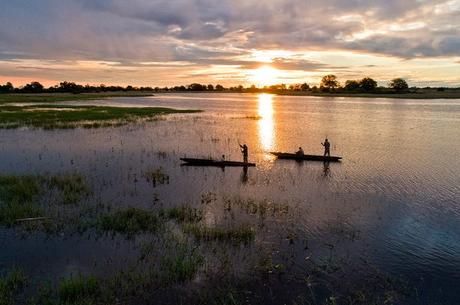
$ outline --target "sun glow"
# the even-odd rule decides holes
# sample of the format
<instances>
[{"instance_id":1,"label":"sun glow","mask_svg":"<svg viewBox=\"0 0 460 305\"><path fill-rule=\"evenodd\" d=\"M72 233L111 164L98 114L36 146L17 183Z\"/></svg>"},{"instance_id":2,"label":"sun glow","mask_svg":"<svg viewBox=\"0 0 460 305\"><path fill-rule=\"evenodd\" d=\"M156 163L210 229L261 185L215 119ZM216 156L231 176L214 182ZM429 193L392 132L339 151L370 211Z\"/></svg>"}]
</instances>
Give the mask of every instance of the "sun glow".
<instances>
[{"instance_id":1,"label":"sun glow","mask_svg":"<svg viewBox=\"0 0 460 305\"><path fill-rule=\"evenodd\" d=\"M273 85L278 83L279 79L280 71L272 67L268 66L263 66L259 68L254 70L250 73L249 78L250 82L251 82L258 87L261 87Z\"/></svg>"}]
</instances>

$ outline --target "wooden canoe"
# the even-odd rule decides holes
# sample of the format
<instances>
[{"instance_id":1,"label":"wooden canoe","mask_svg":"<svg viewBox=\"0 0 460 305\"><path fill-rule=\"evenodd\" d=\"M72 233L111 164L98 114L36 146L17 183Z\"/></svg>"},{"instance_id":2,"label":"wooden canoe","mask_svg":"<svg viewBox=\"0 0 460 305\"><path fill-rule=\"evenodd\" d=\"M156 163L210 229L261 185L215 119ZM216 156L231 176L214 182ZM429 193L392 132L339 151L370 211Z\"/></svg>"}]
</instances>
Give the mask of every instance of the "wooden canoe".
<instances>
[{"instance_id":1,"label":"wooden canoe","mask_svg":"<svg viewBox=\"0 0 460 305\"><path fill-rule=\"evenodd\" d=\"M333 156L312 155L300 155L293 153L273 152L271 152L271 154L276 156L280 159L289 159L301 161L304 160L313 161L334 162L339 162L342 158L343 157Z\"/></svg>"},{"instance_id":2,"label":"wooden canoe","mask_svg":"<svg viewBox=\"0 0 460 305\"><path fill-rule=\"evenodd\" d=\"M216 160L210 159L188 158L180 158L180 160L185 161L184 165L205 166L227 167L251 167L255 166L255 163L248 163L236 161Z\"/></svg>"}]
</instances>

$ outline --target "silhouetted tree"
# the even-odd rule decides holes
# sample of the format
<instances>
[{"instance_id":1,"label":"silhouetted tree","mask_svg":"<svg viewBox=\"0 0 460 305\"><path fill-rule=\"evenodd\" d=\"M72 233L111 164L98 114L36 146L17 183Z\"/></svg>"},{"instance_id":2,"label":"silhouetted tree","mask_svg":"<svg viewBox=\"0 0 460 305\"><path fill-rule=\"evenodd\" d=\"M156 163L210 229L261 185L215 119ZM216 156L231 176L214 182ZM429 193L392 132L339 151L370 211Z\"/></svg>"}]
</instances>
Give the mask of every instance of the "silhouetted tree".
<instances>
[{"instance_id":1,"label":"silhouetted tree","mask_svg":"<svg viewBox=\"0 0 460 305\"><path fill-rule=\"evenodd\" d=\"M337 81L337 77L334 75L330 74L323 77L321 81L320 87L328 89L334 89L338 87L339 87L339 82Z\"/></svg>"},{"instance_id":2,"label":"silhouetted tree","mask_svg":"<svg viewBox=\"0 0 460 305\"><path fill-rule=\"evenodd\" d=\"M203 91L205 90L204 86L198 83L193 83L188 86L188 90L193 91Z\"/></svg>"},{"instance_id":3,"label":"silhouetted tree","mask_svg":"<svg viewBox=\"0 0 460 305\"><path fill-rule=\"evenodd\" d=\"M8 93L13 92L14 88L14 87L11 82L8 82L4 85L0 85L0 92L4 93Z\"/></svg>"},{"instance_id":4,"label":"silhouetted tree","mask_svg":"<svg viewBox=\"0 0 460 305\"><path fill-rule=\"evenodd\" d=\"M214 86L212 84L208 84L207 86L207 90L210 91L214 91Z\"/></svg>"},{"instance_id":5,"label":"silhouetted tree","mask_svg":"<svg viewBox=\"0 0 460 305\"><path fill-rule=\"evenodd\" d=\"M397 92L403 92L407 91L409 87L408 86L407 82L404 79L400 78L396 78L390 81L392 82L389 83L389 87L393 89Z\"/></svg>"},{"instance_id":6,"label":"silhouetted tree","mask_svg":"<svg viewBox=\"0 0 460 305\"><path fill-rule=\"evenodd\" d=\"M304 83L300 85L300 90L305 91L307 91L309 89L309 85L306 83Z\"/></svg>"},{"instance_id":7,"label":"silhouetted tree","mask_svg":"<svg viewBox=\"0 0 460 305\"><path fill-rule=\"evenodd\" d=\"M218 84L217 84L215 88L217 92L218 91L224 91L224 87L222 85Z\"/></svg>"},{"instance_id":8,"label":"silhouetted tree","mask_svg":"<svg viewBox=\"0 0 460 305\"><path fill-rule=\"evenodd\" d=\"M84 89L84 87L73 82L69 82L65 81L60 83L56 90L60 92L71 92L75 93L82 92Z\"/></svg>"},{"instance_id":9,"label":"silhouetted tree","mask_svg":"<svg viewBox=\"0 0 460 305\"><path fill-rule=\"evenodd\" d=\"M43 88L44 88L42 84L38 82L34 81L29 84L26 84L22 89L22 91L29 93L38 93L43 92Z\"/></svg>"},{"instance_id":10,"label":"silhouetted tree","mask_svg":"<svg viewBox=\"0 0 460 305\"><path fill-rule=\"evenodd\" d=\"M360 83L358 81L354 80L347 80L345 83L344 89L348 91L355 91L359 89L360 87Z\"/></svg>"},{"instance_id":11,"label":"silhouetted tree","mask_svg":"<svg viewBox=\"0 0 460 305\"><path fill-rule=\"evenodd\" d=\"M365 77L367 78L363 78L359 83L359 87L365 91L369 92L375 90L377 86L377 82L371 78L369 77Z\"/></svg>"}]
</instances>

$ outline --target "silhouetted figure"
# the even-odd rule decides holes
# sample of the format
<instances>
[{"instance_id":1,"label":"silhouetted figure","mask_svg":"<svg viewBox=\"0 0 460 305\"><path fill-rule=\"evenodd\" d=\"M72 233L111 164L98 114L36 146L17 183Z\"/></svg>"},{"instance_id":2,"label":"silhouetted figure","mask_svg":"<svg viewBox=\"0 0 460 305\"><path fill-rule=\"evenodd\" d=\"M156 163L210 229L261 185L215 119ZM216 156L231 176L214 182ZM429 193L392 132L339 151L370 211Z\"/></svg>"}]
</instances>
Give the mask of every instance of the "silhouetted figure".
<instances>
[{"instance_id":1,"label":"silhouetted figure","mask_svg":"<svg viewBox=\"0 0 460 305\"><path fill-rule=\"evenodd\" d=\"M243 155L243 162L248 163L248 148L246 144L242 144L244 145L240 145L241 151Z\"/></svg>"},{"instance_id":2,"label":"silhouetted figure","mask_svg":"<svg viewBox=\"0 0 460 305\"><path fill-rule=\"evenodd\" d=\"M296 153L296 155L303 156L304 155L304 151L303 151L302 147L299 147L299 149Z\"/></svg>"},{"instance_id":3,"label":"silhouetted figure","mask_svg":"<svg viewBox=\"0 0 460 305\"><path fill-rule=\"evenodd\" d=\"M324 154L324 156L330 156L330 143L327 138L326 138L323 144L322 142L322 146L323 145L325 149Z\"/></svg>"},{"instance_id":4,"label":"silhouetted figure","mask_svg":"<svg viewBox=\"0 0 460 305\"><path fill-rule=\"evenodd\" d=\"M221 157L221 161L225 161L225 155L224 153Z\"/></svg>"}]
</instances>

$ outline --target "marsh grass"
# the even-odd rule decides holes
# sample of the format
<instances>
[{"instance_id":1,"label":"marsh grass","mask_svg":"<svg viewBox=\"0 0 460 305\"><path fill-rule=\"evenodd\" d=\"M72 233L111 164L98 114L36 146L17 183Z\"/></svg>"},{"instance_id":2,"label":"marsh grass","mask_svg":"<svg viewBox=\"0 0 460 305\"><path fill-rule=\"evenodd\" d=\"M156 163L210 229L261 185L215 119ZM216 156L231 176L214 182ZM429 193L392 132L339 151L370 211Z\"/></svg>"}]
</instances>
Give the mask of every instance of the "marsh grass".
<instances>
[{"instance_id":1,"label":"marsh grass","mask_svg":"<svg viewBox=\"0 0 460 305\"><path fill-rule=\"evenodd\" d=\"M17 269L18 268L14 268L4 273L0 273L0 305L12 305L16 304L16 299L20 294L26 283L26 277L21 270Z\"/></svg>"},{"instance_id":2,"label":"marsh grass","mask_svg":"<svg viewBox=\"0 0 460 305\"><path fill-rule=\"evenodd\" d=\"M40 180L35 176L22 176L0 175L0 223L8 225L13 225L17 219L29 217L36 217L41 216L42 212L41 208L32 201L42 192Z\"/></svg>"},{"instance_id":3,"label":"marsh grass","mask_svg":"<svg viewBox=\"0 0 460 305\"><path fill-rule=\"evenodd\" d=\"M97 225L98 229L105 232L118 233L132 237L137 234L149 232L152 233L157 231L160 226L160 221L158 216L154 212L132 207L130 207L125 209L117 211L113 213L101 216L98 221Z\"/></svg>"},{"instance_id":4,"label":"marsh grass","mask_svg":"<svg viewBox=\"0 0 460 305\"><path fill-rule=\"evenodd\" d=\"M28 94L21 93L19 94L0 94L0 104L11 103L50 103L66 101L92 100L112 98L117 97L144 96L150 96L154 95L150 92L113 92L107 93L82 93L78 94L68 93L44 93L36 94L38 93Z\"/></svg>"},{"instance_id":5,"label":"marsh grass","mask_svg":"<svg viewBox=\"0 0 460 305\"><path fill-rule=\"evenodd\" d=\"M248 214L264 216L267 215L275 216L286 215L289 213L289 205L281 203L278 203L267 200L243 199L239 197L233 197L224 199L225 210L230 210L236 207L237 208L242 210Z\"/></svg>"},{"instance_id":6,"label":"marsh grass","mask_svg":"<svg viewBox=\"0 0 460 305\"><path fill-rule=\"evenodd\" d=\"M252 227L245 225L235 228L206 227L206 226L194 224L184 224L182 228L185 233L193 235L197 240L209 241L212 240L224 241L228 241L236 243L248 243L253 240L255 236L255 232Z\"/></svg>"},{"instance_id":7,"label":"marsh grass","mask_svg":"<svg viewBox=\"0 0 460 305\"><path fill-rule=\"evenodd\" d=\"M83 198L88 196L91 192L90 189L85 180L81 175L73 173L73 174L60 175L56 175L49 177L45 178L45 182L49 189L56 189L60 194L60 201L64 204L74 204L78 202Z\"/></svg>"},{"instance_id":8,"label":"marsh grass","mask_svg":"<svg viewBox=\"0 0 460 305\"><path fill-rule=\"evenodd\" d=\"M147 182L151 183L153 187L156 187L158 183L159 184L169 184L170 178L168 174L166 173L162 167L155 169L142 173L145 178Z\"/></svg>"},{"instance_id":9,"label":"marsh grass","mask_svg":"<svg viewBox=\"0 0 460 305\"><path fill-rule=\"evenodd\" d=\"M231 119L240 119L257 120L261 120L262 118L262 116L256 115L246 115L248 116L244 116L238 117L240 116L235 117L231 117Z\"/></svg>"},{"instance_id":10,"label":"marsh grass","mask_svg":"<svg viewBox=\"0 0 460 305\"><path fill-rule=\"evenodd\" d=\"M145 107L141 108L133 107L114 107L92 106L82 106L59 105L51 104L53 105L42 104L44 105L24 106L0 106L0 128L8 129L12 128L27 127L50 129L67 129L80 127L87 128L114 127L124 125L142 119L154 119L161 115L176 113L188 113L199 112L195 110L178 110L169 108L155 107Z\"/></svg>"},{"instance_id":11,"label":"marsh grass","mask_svg":"<svg viewBox=\"0 0 460 305\"><path fill-rule=\"evenodd\" d=\"M174 245L173 253L164 257L161 263L161 270L162 268L161 276L162 282L170 284L185 282L193 279L204 262L204 256L199 252L198 247L192 247L188 244L183 242L179 242Z\"/></svg>"},{"instance_id":12,"label":"marsh grass","mask_svg":"<svg viewBox=\"0 0 460 305\"><path fill-rule=\"evenodd\" d=\"M19 219L49 216L45 215L45 211L49 211L50 206L54 204L75 204L90 194L90 189L83 177L77 174L70 174L50 175L47 174L43 175L0 175L0 223L9 226L16 224ZM55 195L53 200L50 200L51 194ZM49 200L44 203L45 199Z\"/></svg>"},{"instance_id":13,"label":"marsh grass","mask_svg":"<svg viewBox=\"0 0 460 305\"><path fill-rule=\"evenodd\" d=\"M78 274L78 276L65 279L61 280L58 287L58 292L60 304L67 305L89 305L96 304L97 299L100 292L100 288L98 280L92 276L84 277Z\"/></svg>"},{"instance_id":14,"label":"marsh grass","mask_svg":"<svg viewBox=\"0 0 460 305\"><path fill-rule=\"evenodd\" d=\"M200 222L203 218L203 212L201 209L193 208L189 206L185 205L186 206L175 207L167 209L162 210L161 209L160 214L163 218L172 219L176 220L177 222L184 223L193 223Z\"/></svg>"}]
</instances>

